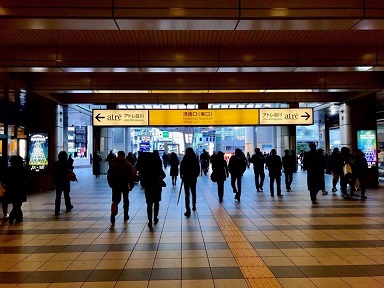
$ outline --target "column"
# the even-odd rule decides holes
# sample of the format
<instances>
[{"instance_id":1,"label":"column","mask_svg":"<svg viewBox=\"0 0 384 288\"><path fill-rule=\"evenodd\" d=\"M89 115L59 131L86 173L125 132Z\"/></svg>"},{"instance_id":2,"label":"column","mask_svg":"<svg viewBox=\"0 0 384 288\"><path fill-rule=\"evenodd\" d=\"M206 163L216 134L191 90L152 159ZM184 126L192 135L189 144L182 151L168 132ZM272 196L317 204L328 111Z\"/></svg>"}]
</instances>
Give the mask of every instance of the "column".
<instances>
[{"instance_id":1,"label":"column","mask_svg":"<svg viewBox=\"0 0 384 288\"><path fill-rule=\"evenodd\" d=\"M343 103L340 106L339 118L340 130L340 146L343 147L347 147L351 149L352 151L352 134L351 113L349 104Z\"/></svg>"},{"instance_id":2,"label":"column","mask_svg":"<svg viewBox=\"0 0 384 288\"><path fill-rule=\"evenodd\" d=\"M68 105L63 105L63 149L64 151L68 151Z\"/></svg>"},{"instance_id":3,"label":"column","mask_svg":"<svg viewBox=\"0 0 384 288\"><path fill-rule=\"evenodd\" d=\"M249 152L251 156L254 152L255 144L254 134L255 128L254 126L249 126L251 127L245 127L245 149L244 153L245 155L248 151Z\"/></svg>"},{"instance_id":4,"label":"column","mask_svg":"<svg viewBox=\"0 0 384 288\"><path fill-rule=\"evenodd\" d=\"M54 133L55 133L54 137L51 138L54 139L54 152L53 150L54 155L53 159L57 159L57 154L58 156L59 152L64 150L63 143L64 142L63 137L63 107L60 105L56 105L56 113L55 126Z\"/></svg>"},{"instance_id":5,"label":"column","mask_svg":"<svg viewBox=\"0 0 384 288\"><path fill-rule=\"evenodd\" d=\"M100 129L100 153L103 160L101 163L100 171L102 175L103 174L107 173L108 167L108 163L105 161L108 154L110 150L113 150L113 128L106 128L104 127Z\"/></svg>"}]
</instances>

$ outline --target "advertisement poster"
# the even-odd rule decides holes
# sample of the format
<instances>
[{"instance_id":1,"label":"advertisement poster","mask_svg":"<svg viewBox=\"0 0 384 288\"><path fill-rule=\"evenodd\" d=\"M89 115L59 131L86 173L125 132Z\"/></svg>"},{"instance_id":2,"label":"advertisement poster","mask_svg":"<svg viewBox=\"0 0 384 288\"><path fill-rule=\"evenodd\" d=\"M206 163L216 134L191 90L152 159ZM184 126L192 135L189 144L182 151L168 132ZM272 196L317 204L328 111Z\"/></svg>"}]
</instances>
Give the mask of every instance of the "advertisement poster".
<instances>
[{"instance_id":1,"label":"advertisement poster","mask_svg":"<svg viewBox=\"0 0 384 288\"><path fill-rule=\"evenodd\" d=\"M28 157L29 161L28 164L28 168L30 171L41 172L48 171L48 139L49 141L48 133L32 133L28 135Z\"/></svg>"},{"instance_id":2,"label":"advertisement poster","mask_svg":"<svg viewBox=\"0 0 384 288\"><path fill-rule=\"evenodd\" d=\"M151 151L150 150L150 142L141 142L140 145L140 151L147 152Z\"/></svg>"},{"instance_id":3,"label":"advertisement poster","mask_svg":"<svg viewBox=\"0 0 384 288\"><path fill-rule=\"evenodd\" d=\"M377 153L376 138L376 134L375 130L358 130L357 133L357 148L361 150L364 153L369 166L373 166L376 165L377 161Z\"/></svg>"}]
</instances>

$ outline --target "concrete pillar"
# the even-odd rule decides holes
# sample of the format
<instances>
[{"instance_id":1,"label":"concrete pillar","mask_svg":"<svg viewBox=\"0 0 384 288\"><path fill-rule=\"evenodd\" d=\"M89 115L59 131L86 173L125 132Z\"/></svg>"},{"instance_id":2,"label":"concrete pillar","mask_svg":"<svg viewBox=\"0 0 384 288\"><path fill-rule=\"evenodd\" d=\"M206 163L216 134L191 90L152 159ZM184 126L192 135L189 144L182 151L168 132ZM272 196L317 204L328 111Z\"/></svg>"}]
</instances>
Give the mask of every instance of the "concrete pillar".
<instances>
[{"instance_id":1,"label":"concrete pillar","mask_svg":"<svg viewBox=\"0 0 384 288\"><path fill-rule=\"evenodd\" d=\"M251 155L254 153L255 143L254 135L255 127L253 126L248 126L250 127L245 127L245 149L244 153L245 155L248 151Z\"/></svg>"},{"instance_id":2,"label":"concrete pillar","mask_svg":"<svg viewBox=\"0 0 384 288\"><path fill-rule=\"evenodd\" d=\"M68 151L68 105L64 105L63 108L63 149L64 151Z\"/></svg>"},{"instance_id":3,"label":"concrete pillar","mask_svg":"<svg viewBox=\"0 0 384 288\"><path fill-rule=\"evenodd\" d=\"M54 139L54 159L57 159L57 154L58 156L59 152L64 150L63 142L63 107L60 105L56 105L56 113L55 126L54 133L55 133L54 137L51 138Z\"/></svg>"},{"instance_id":4,"label":"concrete pillar","mask_svg":"<svg viewBox=\"0 0 384 288\"><path fill-rule=\"evenodd\" d=\"M351 117L351 113L349 104L343 103L340 106L339 118L340 130L340 146L343 147L347 147L351 149L352 151L352 130Z\"/></svg>"},{"instance_id":5,"label":"concrete pillar","mask_svg":"<svg viewBox=\"0 0 384 288\"><path fill-rule=\"evenodd\" d=\"M290 144L289 142L290 138L289 127L287 126L276 126L276 148L277 154L281 156L284 155L284 151L285 149L289 149Z\"/></svg>"},{"instance_id":6,"label":"concrete pillar","mask_svg":"<svg viewBox=\"0 0 384 288\"><path fill-rule=\"evenodd\" d=\"M126 127L124 131L125 135L125 145L127 153L129 152L133 152L132 145L131 133L131 129L129 126L127 129Z\"/></svg>"},{"instance_id":7,"label":"concrete pillar","mask_svg":"<svg viewBox=\"0 0 384 288\"><path fill-rule=\"evenodd\" d=\"M101 174L105 174L107 172L108 168L108 163L105 161L110 150L113 150L113 128L106 128L104 127L100 129L100 153L103 160L101 164L100 170Z\"/></svg>"}]
</instances>

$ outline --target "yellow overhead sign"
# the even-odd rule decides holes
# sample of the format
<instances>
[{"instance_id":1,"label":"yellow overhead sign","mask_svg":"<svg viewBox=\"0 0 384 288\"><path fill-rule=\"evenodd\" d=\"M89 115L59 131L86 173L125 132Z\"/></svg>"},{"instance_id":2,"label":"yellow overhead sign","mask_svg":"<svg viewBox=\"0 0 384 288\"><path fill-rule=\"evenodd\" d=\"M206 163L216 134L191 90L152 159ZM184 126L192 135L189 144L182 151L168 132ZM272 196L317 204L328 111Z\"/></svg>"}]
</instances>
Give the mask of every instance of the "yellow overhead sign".
<instances>
[{"instance_id":1,"label":"yellow overhead sign","mask_svg":"<svg viewBox=\"0 0 384 288\"><path fill-rule=\"evenodd\" d=\"M149 126L221 126L252 125L258 125L259 113L259 109L214 109L192 110L185 109L187 110L149 110Z\"/></svg>"},{"instance_id":2,"label":"yellow overhead sign","mask_svg":"<svg viewBox=\"0 0 384 288\"><path fill-rule=\"evenodd\" d=\"M122 110L124 109L107 110L97 109L93 110L93 125L96 126L160 126L245 126L268 125L313 125L313 108L283 108L277 109L269 108L267 109L208 109L194 110L190 109L178 110Z\"/></svg>"},{"instance_id":3,"label":"yellow overhead sign","mask_svg":"<svg viewBox=\"0 0 384 288\"><path fill-rule=\"evenodd\" d=\"M260 125L312 125L314 121L313 118L313 108L285 108L275 109L269 108L267 109L260 109Z\"/></svg>"}]
</instances>

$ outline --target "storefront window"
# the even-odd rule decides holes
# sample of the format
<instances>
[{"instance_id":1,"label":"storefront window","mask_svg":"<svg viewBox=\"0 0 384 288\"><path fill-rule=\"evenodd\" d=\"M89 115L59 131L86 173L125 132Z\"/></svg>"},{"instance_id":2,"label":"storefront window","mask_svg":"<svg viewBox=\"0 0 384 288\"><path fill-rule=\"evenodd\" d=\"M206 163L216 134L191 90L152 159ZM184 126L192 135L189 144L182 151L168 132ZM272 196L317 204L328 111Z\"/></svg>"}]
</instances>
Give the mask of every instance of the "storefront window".
<instances>
[{"instance_id":1,"label":"storefront window","mask_svg":"<svg viewBox=\"0 0 384 288\"><path fill-rule=\"evenodd\" d=\"M8 125L8 135L12 137L16 136L15 135L15 126L13 125Z\"/></svg>"},{"instance_id":2,"label":"storefront window","mask_svg":"<svg viewBox=\"0 0 384 288\"><path fill-rule=\"evenodd\" d=\"M73 158L83 158L87 157L87 126L70 126L72 127L68 127L68 152L73 155Z\"/></svg>"},{"instance_id":3,"label":"storefront window","mask_svg":"<svg viewBox=\"0 0 384 288\"><path fill-rule=\"evenodd\" d=\"M5 132L4 123L0 123L0 134L4 135Z\"/></svg>"}]
</instances>

